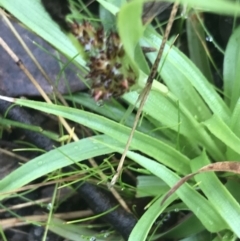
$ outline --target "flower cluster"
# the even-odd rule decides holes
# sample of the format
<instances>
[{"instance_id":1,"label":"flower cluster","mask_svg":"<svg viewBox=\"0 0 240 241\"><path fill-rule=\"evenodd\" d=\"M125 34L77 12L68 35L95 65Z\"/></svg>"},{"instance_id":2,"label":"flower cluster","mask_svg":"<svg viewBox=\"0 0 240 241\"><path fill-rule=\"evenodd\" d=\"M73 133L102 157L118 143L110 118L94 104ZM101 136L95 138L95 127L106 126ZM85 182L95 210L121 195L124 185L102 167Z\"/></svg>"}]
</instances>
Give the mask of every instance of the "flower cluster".
<instances>
[{"instance_id":1,"label":"flower cluster","mask_svg":"<svg viewBox=\"0 0 240 241\"><path fill-rule=\"evenodd\" d=\"M84 21L84 22L80 24L75 22L70 24L71 31L80 43L84 50L88 58L89 73L86 77L90 80L91 84L92 95L96 101L106 100L112 97L118 97L122 95L129 90L129 88L135 84L136 79L136 75L132 69L128 61L118 34L112 32L108 34L105 33L103 28L95 28L88 22Z\"/></svg>"}]
</instances>

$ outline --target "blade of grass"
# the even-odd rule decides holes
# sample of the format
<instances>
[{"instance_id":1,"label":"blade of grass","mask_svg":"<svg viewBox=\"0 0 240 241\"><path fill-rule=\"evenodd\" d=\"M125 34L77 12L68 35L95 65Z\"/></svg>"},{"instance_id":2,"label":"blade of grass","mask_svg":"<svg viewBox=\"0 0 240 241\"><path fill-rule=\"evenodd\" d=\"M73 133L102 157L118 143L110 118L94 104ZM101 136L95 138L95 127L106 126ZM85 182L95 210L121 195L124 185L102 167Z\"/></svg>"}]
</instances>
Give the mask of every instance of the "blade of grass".
<instances>
[{"instance_id":1,"label":"blade of grass","mask_svg":"<svg viewBox=\"0 0 240 241\"><path fill-rule=\"evenodd\" d=\"M217 177L214 173L205 173L194 176L196 180L199 184L199 186L204 193L208 199L213 205L214 209L220 214L223 220L230 226L226 229L230 229L240 238L240 228L239 230L240 222L239 218L240 214L240 205L233 197L226 188ZM211 163L204 151L201 156L198 157L191 161L191 165L194 171L196 171L200 168ZM214 224L209 223L210 226Z\"/></svg>"},{"instance_id":2,"label":"blade of grass","mask_svg":"<svg viewBox=\"0 0 240 241\"><path fill-rule=\"evenodd\" d=\"M186 21L186 26L188 45L190 57L193 62L200 70L208 80L210 83L214 83L210 67L209 59L207 54L205 43L205 33L201 23L200 23L198 18L202 18L202 22L203 20L203 13L197 12L191 12L188 17Z\"/></svg>"},{"instance_id":3,"label":"blade of grass","mask_svg":"<svg viewBox=\"0 0 240 241\"><path fill-rule=\"evenodd\" d=\"M0 5L8 11L30 29L35 32L44 39L51 44L57 49L63 53L67 56L71 58L74 56L78 56L75 59L81 66L85 66L85 61L79 56L77 51L68 38L60 29L57 25L50 17L43 8L39 0L32 1L30 0L24 0L24 2L17 1L13 0L0 0Z\"/></svg>"},{"instance_id":4,"label":"blade of grass","mask_svg":"<svg viewBox=\"0 0 240 241\"><path fill-rule=\"evenodd\" d=\"M139 97L138 101L140 102L133 125L131 132L127 141L126 146L120 160L117 168L116 173L112 179L111 183L112 187L116 182L116 181L119 177L122 170L126 154L131 144L132 139L142 112L144 106L149 94L155 78L157 74L157 68L162 58L162 55L172 27L178 8L179 5L176 1L173 6L170 15L165 32L163 38L163 40L158 51L158 53L155 60L153 64L145 86Z\"/></svg>"},{"instance_id":5,"label":"blade of grass","mask_svg":"<svg viewBox=\"0 0 240 241\"><path fill-rule=\"evenodd\" d=\"M62 220L55 218L53 218L50 223L49 225L49 229L53 232L72 241L81 241L92 240L97 239L97 241L102 241L107 240L107 237L105 237L107 233L101 233L99 234L95 231L89 228L84 225L78 225L66 224L66 222ZM124 240L120 238L122 237L114 237L110 236L109 238L113 241L119 241Z\"/></svg>"},{"instance_id":6,"label":"blade of grass","mask_svg":"<svg viewBox=\"0 0 240 241\"><path fill-rule=\"evenodd\" d=\"M233 113L231 117L231 126L230 124L231 129L235 135L239 137L240 139L240 121L239 123L240 115L240 97L236 103L235 108L234 107Z\"/></svg>"},{"instance_id":7,"label":"blade of grass","mask_svg":"<svg viewBox=\"0 0 240 241\"><path fill-rule=\"evenodd\" d=\"M240 150L239 148L240 144L240 140L235 134L219 117L215 115L213 115L210 119L202 123L209 129L209 131L225 144L226 144L226 146L230 148L239 154L240 154Z\"/></svg>"},{"instance_id":8,"label":"blade of grass","mask_svg":"<svg viewBox=\"0 0 240 241\"><path fill-rule=\"evenodd\" d=\"M171 93L166 94L168 95L163 95L156 91L151 91L148 97L148 99L143 108L143 112L151 117L155 119L160 123L169 128L175 130L178 134L179 132L190 139L190 141L199 144L199 141L209 152L213 157L219 160L224 160L225 156L221 149L219 147L213 140L201 124L197 122L195 118L191 115L186 107L182 104L177 101ZM127 94L122 97L131 104L135 104L138 97L138 95L136 92L132 92Z\"/></svg>"},{"instance_id":9,"label":"blade of grass","mask_svg":"<svg viewBox=\"0 0 240 241\"><path fill-rule=\"evenodd\" d=\"M15 99L15 102L21 105L63 117L86 126L92 129L99 131L108 135L122 143L126 143L131 129L123 125L110 120L101 116L84 111L72 108L39 102L27 100L19 99ZM157 139L136 131L133 139L131 147L140 151L154 158L175 170L180 173L186 174L190 171L189 168L189 159L178 151Z\"/></svg>"},{"instance_id":10,"label":"blade of grass","mask_svg":"<svg viewBox=\"0 0 240 241\"><path fill-rule=\"evenodd\" d=\"M143 0L138 0L140 1L132 1L128 3L123 5L118 14L118 19L117 21L119 34L123 45L126 52L131 59L134 64L134 56L135 48L140 38L143 34L144 28L142 24L141 15L142 17Z\"/></svg>"},{"instance_id":11,"label":"blade of grass","mask_svg":"<svg viewBox=\"0 0 240 241\"><path fill-rule=\"evenodd\" d=\"M9 128L12 126L25 129L28 130L34 131L40 133L53 140L58 141L59 141L59 135L58 135L55 133L48 131L43 130L40 126L35 126L27 124L26 124L19 122L6 119L0 117L0 125L5 126Z\"/></svg>"},{"instance_id":12,"label":"blade of grass","mask_svg":"<svg viewBox=\"0 0 240 241\"><path fill-rule=\"evenodd\" d=\"M147 240L147 237L150 230L153 224L159 216L164 210L166 208L167 204L162 207L159 206L160 201L161 203L161 198L158 198L143 215L137 223L131 233L129 237L128 241L134 241L139 240L143 241ZM176 198L177 197L173 198L172 196L172 200L169 200L169 202L175 200ZM147 223L146 220L149 220Z\"/></svg>"},{"instance_id":13,"label":"blade of grass","mask_svg":"<svg viewBox=\"0 0 240 241\"><path fill-rule=\"evenodd\" d=\"M224 94L226 103L227 103L231 110L233 110L239 97L240 93L240 80L239 82L240 76L239 68L240 64L240 48L239 44L240 32L240 27L238 27L231 36L226 49L224 58L224 62L223 66L224 66L223 72L224 80Z\"/></svg>"},{"instance_id":14,"label":"blade of grass","mask_svg":"<svg viewBox=\"0 0 240 241\"><path fill-rule=\"evenodd\" d=\"M239 138L240 138L240 124L239 120L240 116L240 100L239 98L235 105L235 107L232 114L231 119L230 127L233 133ZM228 160L240 160L240 154L236 152L232 149L231 148L227 148L226 156Z\"/></svg>"},{"instance_id":15,"label":"blade of grass","mask_svg":"<svg viewBox=\"0 0 240 241\"><path fill-rule=\"evenodd\" d=\"M227 123L229 122L230 111L222 99L218 94L214 88L203 75L189 59L175 47L170 47L169 43L166 47L164 54L165 58L164 63L162 62L159 68L161 76L169 88L184 104L187 108L197 120L204 120L208 119L211 115L210 110L217 115ZM150 46L156 48L161 42L161 38L154 30L148 29L145 33L145 39L141 41L146 46ZM156 53L149 53L148 56L149 60L153 62L156 56ZM202 98L202 99L197 95L194 89L196 89ZM194 102L189 100L194 99Z\"/></svg>"},{"instance_id":16,"label":"blade of grass","mask_svg":"<svg viewBox=\"0 0 240 241\"><path fill-rule=\"evenodd\" d=\"M214 12L221 14L234 15L240 15L240 10L239 6L236 2L232 2L227 0L210 0L212 1L206 0L197 1L193 0L180 0L178 1L182 4L187 4L192 7L200 8L202 10ZM174 2L174 0L173 0L167 0L165 1Z\"/></svg>"},{"instance_id":17,"label":"blade of grass","mask_svg":"<svg viewBox=\"0 0 240 241\"><path fill-rule=\"evenodd\" d=\"M183 186L176 191L177 194L182 200L191 210L202 223L205 227L205 228L211 232L217 232L224 229L228 227L225 222L215 210L212 204L201 195L188 184L185 183ZM133 152L128 151L127 156L136 162L140 165L145 168L168 184L169 186L173 186L181 178L170 170L164 166L150 159ZM153 221L157 218L159 213L163 212L162 208L167 206L160 206L161 201L163 197L158 199L159 203L154 205L154 212L152 209L148 209L138 222L132 232L130 236L132 241L135 236L140 238L135 240L146 240L141 238L146 236L151 226ZM151 220L151 222L146 222L146 220Z\"/></svg>"},{"instance_id":18,"label":"blade of grass","mask_svg":"<svg viewBox=\"0 0 240 241\"><path fill-rule=\"evenodd\" d=\"M38 157L23 165L8 175L0 181L0 189L1 191L0 200L11 194L4 194L4 193L13 191L21 187L34 180L58 169L75 163L81 161L97 156L107 154L112 152L114 150L100 144L99 143L100 141L104 142L110 137L104 136L98 136L94 138L99 141L97 142L91 138L87 138L61 147L46 153ZM113 144L115 141L111 138L110 138ZM121 143L117 142L116 143L116 146Z\"/></svg>"},{"instance_id":19,"label":"blade of grass","mask_svg":"<svg viewBox=\"0 0 240 241\"><path fill-rule=\"evenodd\" d=\"M204 227L197 217L193 215L187 215L182 221L172 228L166 232L158 236L159 238L162 237L170 239L174 239L179 240L180 238L184 238L193 236L200 232L204 231L205 229ZM192 228L189 228L190 227Z\"/></svg>"},{"instance_id":20,"label":"blade of grass","mask_svg":"<svg viewBox=\"0 0 240 241\"><path fill-rule=\"evenodd\" d=\"M169 188L168 187L163 181L155 176L151 175L145 175L143 176L137 176L137 182L136 197L138 197L157 196L164 194L168 191Z\"/></svg>"},{"instance_id":21,"label":"blade of grass","mask_svg":"<svg viewBox=\"0 0 240 241\"><path fill-rule=\"evenodd\" d=\"M87 94L82 93L80 94L76 94L72 96L69 96L65 97L66 99L82 105L83 106L93 111L93 112L106 117L115 121L123 124L129 127L131 127L135 117L134 114L130 114L123 122L122 119L124 115L125 115L127 110L120 104L116 101L112 100L111 102L106 102L100 109L99 107L93 99L92 97ZM137 129L139 130L139 131L152 136L161 140L167 141L166 138L163 138L163 135L158 132L154 131L155 127L149 121L144 118L144 119L141 120L141 125L140 123Z\"/></svg>"}]
</instances>

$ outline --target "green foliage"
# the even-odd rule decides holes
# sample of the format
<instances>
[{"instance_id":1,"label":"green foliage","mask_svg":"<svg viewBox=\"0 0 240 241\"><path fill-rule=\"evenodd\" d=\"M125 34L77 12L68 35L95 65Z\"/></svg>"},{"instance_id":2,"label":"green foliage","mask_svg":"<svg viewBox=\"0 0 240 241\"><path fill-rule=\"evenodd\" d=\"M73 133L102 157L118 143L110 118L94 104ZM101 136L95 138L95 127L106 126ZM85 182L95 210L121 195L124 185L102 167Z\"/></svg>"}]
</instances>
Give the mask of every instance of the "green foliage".
<instances>
[{"instance_id":1,"label":"green foliage","mask_svg":"<svg viewBox=\"0 0 240 241\"><path fill-rule=\"evenodd\" d=\"M155 81L154 86L143 109L144 116L135 133L127 156L133 163L141 166L143 172L149 174L148 186L153 185L154 190L148 194L153 198L153 202L143 215L133 230L129 240L133 241L154 240L160 237L181 240L219 240L219 237L231 237L227 240L233 240L240 235L240 209L239 200L235 199L238 195L238 190L233 188L229 182L225 183L221 182L221 176L213 173L206 173L198 175L188 183L183 184L164 204L160 205L168 186L172 187L184 175L191 173L212 162L218 161L239 160L240 155L239 146L240 142L239 113L240 102L239 65L240 50L239 46L240 28L234 31L227 46L224 58L224 98L221 97L210 81L191 60L169 42L164 50L164 58L159 67L159 73L165 84L160 84ZM86 107L89 111L32 101L16 99L17 104L59 116L85 126L100 134L71 143L44 154L23 165L0 181L0 190L5 193L0 199L11 196L10 192L25 185L35 179L76 162L106 154L122 152L130 132L134 115L129 113L123 122L123 117L128 111L136 102L138 98L139 92L133 91L123 96L124 106L117 102L107 103L101 108L96 105L88 95L76 94L65 98ZM145 30L141 23L141 17L142 1L132 1L121 6L117 22L119 33L128 56L139 73L141 82L146 79L146 71L140 67L143 60L141 55L135 55L138 44L158 49L163 38L149 25ZM70 58L78 54L69 40L51 20L40 5L39 1L25 0L24 4L14 0L0 0L0 6L4 7L23 23L53 45ZM193 212L192 216L182 221L182 223L164 233L157 232L151 234L152 227L161 214L170 212L170 210L187 210ZM202 0L197 3L201 8L222 14L240 15L240 7L233 2L220 0ZM115 14L119 8L113 1L101 0L102 7ZM143 195L144 186L144 182L138 182L137 193ZM157 52L147 54L148 61L153 64ZM80 65L85 67L84 57L79 56L74 60ZM196 1L190 0L182 0L181 3L188 3L193 7ZM159 181L159 192L156 191L155 181ZM196 57L193 50L190 57ZM204 52L203 59L207 58ZM111 19L113 15L107 15ZM199 41L192 44L200 44Z\"/></svg>"}]
</instances>

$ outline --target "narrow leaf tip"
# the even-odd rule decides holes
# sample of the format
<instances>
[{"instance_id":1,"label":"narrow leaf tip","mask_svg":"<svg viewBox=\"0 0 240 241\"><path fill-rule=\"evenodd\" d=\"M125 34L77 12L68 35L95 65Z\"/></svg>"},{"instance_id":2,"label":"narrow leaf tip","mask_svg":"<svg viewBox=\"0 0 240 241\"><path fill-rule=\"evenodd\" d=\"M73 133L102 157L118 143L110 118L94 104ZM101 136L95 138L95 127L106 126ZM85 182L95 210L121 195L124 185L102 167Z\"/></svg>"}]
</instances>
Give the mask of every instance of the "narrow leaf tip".
<instances>
[{"instance_id":1,"label":"narrow leaf tip","mask_svg":"<svg viewBox=\"0 0 240 241\"><path fill-rule=\"evenodd\" d=\"M10 102L14 102L17 100L15 98L9 97L4 96L0 95L0 99L3 100Z\"/></svg>"}]
</instances>

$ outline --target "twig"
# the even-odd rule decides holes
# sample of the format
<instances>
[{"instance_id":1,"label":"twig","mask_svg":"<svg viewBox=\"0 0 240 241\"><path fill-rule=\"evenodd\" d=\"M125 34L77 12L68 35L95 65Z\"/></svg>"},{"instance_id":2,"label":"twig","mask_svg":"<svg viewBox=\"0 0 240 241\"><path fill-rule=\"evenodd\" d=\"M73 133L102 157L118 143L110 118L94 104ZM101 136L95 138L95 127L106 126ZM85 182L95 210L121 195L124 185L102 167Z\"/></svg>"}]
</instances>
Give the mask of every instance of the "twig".
<instances>
[{"instance_id":1,"label":"twig","mask_svg":"<svg viewBox=\"0 0 240 241\"><path fill-rule=\"evenodd\" d=\"M51 100L46 94L42 88L38 83L33 76L25 66L22 62L20 58L18 58L18 57L7 44L0 36L0 44L13 60L17 65L24 73L30 80L32 83L37 89L41 95L47 103L52 104L52 102ZM67 131L67 132L73 135L73 138L75 141L79 139L78 138L75 133L72 134L72 130L64 118L60 117L58 117L60 121L64 127Z\"/></svg>"},{"instance_id":2,"label":"twig","mask_svg":"<svg viewBox=\"0 0 240 241\"><path fill-rule=\"evenodd\" d=\"M4 154L9 156L12 157L13 157L19 160L24 162L28 162L29 160L29 159L22 156L16 154L12 152L2 148L0 148L0 153L4 153Z\"/></svg>"},{"instance_id":3,"label":"twig","mask_svg":"<svg viewBox=\"0 0 240 241\"><path fill-rule=\"evenodd\" d=\"M47 103L52 104L52 102L35 79L22 62L17 56L11 49L4 40L0 37L0 44L10 56L13 60L26 75L28 77L38 90L44 99ZM59 116L58 118L69 134L73 139L74 141L78 141L79 139L76 134L72 131L72 129L68 124L64 118ZM110 190L113 195L120 204L126 211L131 212L126 203L121 197L119 193L114 189ZM107 180L107 178L105 174L100 170L97 164L93 158L89 159L89 163L98 170L98 173L102 180Z\"/></svg>"},{"instance_id":4,"label":"twig","mask_svg":"<svg viewBox=\"0 0 240 241\"><path fill-rule=\"evenodd\" d=\"M132 129L130 134L125 148L119 163L116 173L112 179L111 183L111 187L115 184L118 179L120 174L123 167L124 161L131 143L134 133L138 123L139 118L142 112L143 107L147 99L149 92L150 92L153 81L157 73L157 71L160 61L162 57L163 51L170 33L178 8L179 3L177 1L173 6L166 29L165 33L163 37L162 42L155 61L153 65L149 76L148 77L146 85L142 92L138 98L137 103L140 99L141 101L134 122Z\"/></svg>"},{"instance_id":5,"label":"twig","mask_svg":"<svg viewBox=\"0 0 240 241\"><path fill-rule=\"evenodd\" d=\"M6 15L4 11L0 8L0 13L10 29L22 46L29 56L33 61L42 74L49 84L53 89L54 93L56 93L56 94L63 105L68 106L69 106L65 99L63 97L59 92L53 83L38 61L32 53L31 51L26 44L15 28Z\"/></svg>"},{"instance_id":6,"label":"twig","mask_svg":"<svg viewBox=\"0 0 240 241\"><path fill-rule=\"evenodd\" d=\"M0 220L0 224L3 229L7 229L9 228L22 226L29 225L29 223L33 223L40 222L46 222L49 214L42 214L44 215L25 216L17 218L13 218L3 219ZM53 215L53 218L56 218L68 220L86 217L88 217L94 213L90 210L84 210L82 211L77 211L65 213L57 213Z\"/></svg>"}]
</instances>

